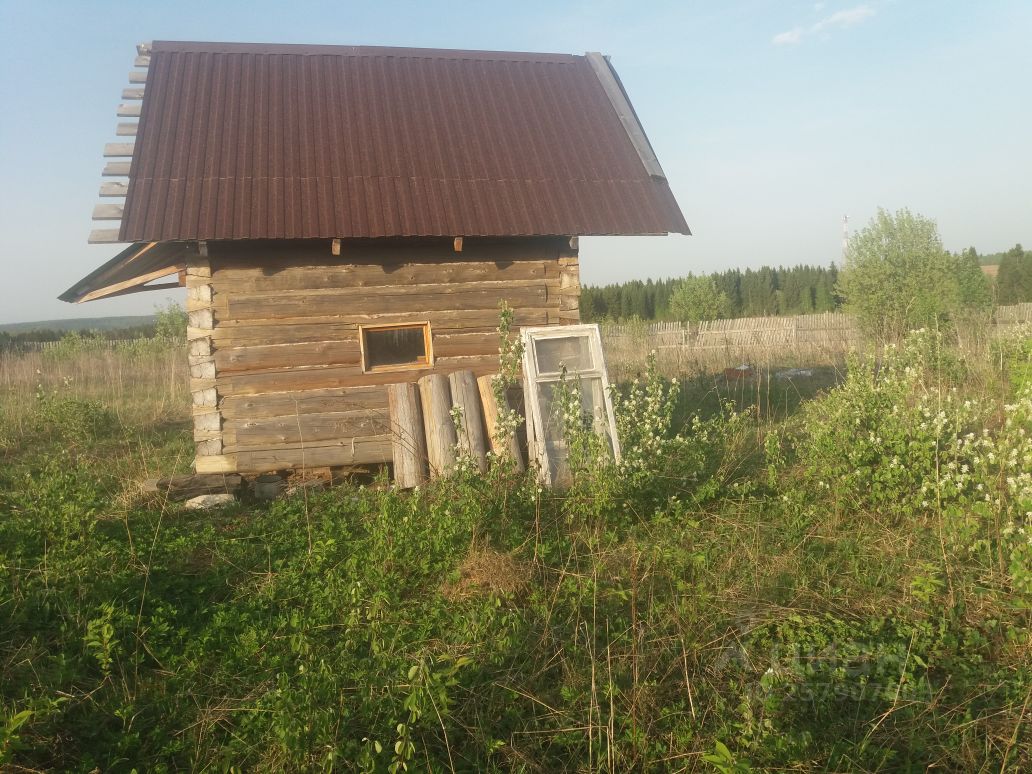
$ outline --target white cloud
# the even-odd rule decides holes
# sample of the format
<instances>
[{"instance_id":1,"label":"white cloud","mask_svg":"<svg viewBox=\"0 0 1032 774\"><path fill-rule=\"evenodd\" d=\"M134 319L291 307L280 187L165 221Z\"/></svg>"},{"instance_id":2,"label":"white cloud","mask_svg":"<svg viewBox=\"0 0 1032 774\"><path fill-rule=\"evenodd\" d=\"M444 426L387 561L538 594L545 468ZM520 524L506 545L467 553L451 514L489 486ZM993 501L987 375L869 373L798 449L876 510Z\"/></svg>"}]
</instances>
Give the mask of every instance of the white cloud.
<instances>
[{"instance_id":1,"label":"white cloud","mask_svg":"<svg viewBox=\"0 0 1032 774\"><path fill-rule=\"evenodd\" d=\"M869 5L863 4L849 9L838 11L827 16L807 27L797 27L774 36L771 41L773 45L781 46L786 45L795 45L801 42L804 37L817 34L836 28L845 28L854 26L875 15L875 9ZM819 11L824 7L824 3L817 2L814 6L814 11Z\"/></svg>"},{"instance_id":2,"label":"white cloud","mask_svg":"<svg viewBox=\"0 0 1032 774\"><path fill-rule=\"evenodd\" d=\"M773 37L772 42L775 45L793 45L799 43L804 33L803 27L796 27L796 28L778 34Z\"/></svg>"},{"instance_id":3,"label":"white cloud","mask_svg":"<svg viewBox=\"0 0 1032 774\"><path fill-rule=\"evenodd\" d=\"M874 9L868 5L861 5L850 9L836 12L814 24L810 29L810 33L817 33L826 29L838 27L849 27L857 24L874 15Z\"/></svg>"},{"instance_id":4,"label":"white cloud","mask_svg":"<svg viewBox=\"0 0 1032 774\"><path fill-rule=\"evenodd\" d=\"M825 8L826 4L825 2L815 2L813 6L814 12L820 12Z\"/></svg>"}]
</instances>

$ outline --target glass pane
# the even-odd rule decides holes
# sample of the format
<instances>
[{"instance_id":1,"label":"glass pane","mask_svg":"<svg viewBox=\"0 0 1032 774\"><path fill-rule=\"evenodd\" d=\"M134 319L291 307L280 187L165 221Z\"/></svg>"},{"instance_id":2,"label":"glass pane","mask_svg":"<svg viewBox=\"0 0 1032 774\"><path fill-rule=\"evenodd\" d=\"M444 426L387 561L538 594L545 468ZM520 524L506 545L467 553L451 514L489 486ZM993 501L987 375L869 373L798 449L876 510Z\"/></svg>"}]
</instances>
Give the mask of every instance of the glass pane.
<instances>
[{"instance_id":1,"label":"glass pane","mask_svg":"<svg viewBox=\"0 0 1032 774\"><path fill-rule=\"evenodd\" d=\"M569 474L566 463L568 451L563 432L564 428L559 405L556 399L556 391L559 386L559 382L544 382L537 385L540 408L543 425L540 435L540 441L545 445L553 483L564 484ZM589 428L606 439L610 454L612 454L612 443L609 424L607 419L603 384L600 377L576 377L566 382L574 389L579 390L581 402L581 420L585 428Z\"/></svg>"},{"instance_id":2,"label":"glass pane","mask_svg":"<svg viewBox=\"0 0 1032 774\"><path fill-rule=\"evenodd\" d=\"M366 369L372 369L391 366L428 363L424 326L413 327L376 329L363 329Z\"/></svg>"},{"instance_id":3,"label":"glass pane","mask_svg":"<svg viewBox=\"0 0 1032 774\"><path fill-rule=\"evenodd\" d=\"M542 338L535 341L538 370L539 374L553 374L560 373L563 365L570 372L596 369L591 353L589 338L583 334L575 336Z\"/></svg>"}]
</instances>

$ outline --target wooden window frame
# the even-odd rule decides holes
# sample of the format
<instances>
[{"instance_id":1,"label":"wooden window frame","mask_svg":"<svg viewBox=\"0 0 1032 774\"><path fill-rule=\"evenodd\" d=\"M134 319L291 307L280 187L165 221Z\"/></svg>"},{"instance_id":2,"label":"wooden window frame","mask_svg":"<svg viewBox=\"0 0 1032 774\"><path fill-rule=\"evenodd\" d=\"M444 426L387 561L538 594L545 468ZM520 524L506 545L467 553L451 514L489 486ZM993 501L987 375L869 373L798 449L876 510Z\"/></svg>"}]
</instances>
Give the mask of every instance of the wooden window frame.
<instances>
[{"instance_id":1,"label":"wooden window frame","mask_svg":"<svg viewBox=\"0 0 1032 774\"><path fill-rule=\"evenodd\" d=\"M429 320L411 322L387 324L358 325L361 363L363 373L380 373L384 372L420 370L433 367L434 361L431 324ZM365 339L367 330L377 332L401 329L422 329L424 337L425 361L369 367L367 361L366 343Z\"/></svg>"},{"instance_id":2,"label":"wooden window frame","mask_svg":"<svg viewBox=\"0 0 1032 774\"><path fill-rule=\"evenodd\" d=\"M541 374L538 368L536 342L543 339L579 337L587 337L593 361L593 368L567 372L570 378L600 378L603 394L603 403L614 459L618 464L621 460L621 450L617 432L609 379L598 324L577 324L573 325L558 325L522 328L524 393L530 462L537 462L539 481L549 487L554 485L548 451L543 439L541 407L537 387L543 383L558 383L561 378L560 374Z\"/></svg>"}]
</instances>

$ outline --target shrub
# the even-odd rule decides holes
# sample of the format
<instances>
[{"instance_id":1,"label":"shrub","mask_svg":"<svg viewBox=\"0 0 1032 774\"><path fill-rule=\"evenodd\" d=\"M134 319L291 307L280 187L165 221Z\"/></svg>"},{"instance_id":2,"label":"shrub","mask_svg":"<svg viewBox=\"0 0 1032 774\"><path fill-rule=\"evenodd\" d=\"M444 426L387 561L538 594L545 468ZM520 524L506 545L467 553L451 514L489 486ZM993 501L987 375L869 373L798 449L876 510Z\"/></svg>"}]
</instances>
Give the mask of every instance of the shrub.
<instances>
[{"instance_id":1,"label":"shrub","mask_svg":"<svg viewBox=\"0 0 1032 774\"><path fill-rule=\"evenodd\" d=\"M846 311L852 313L866 332L882 340L897 340L910 330L925 327L940 327L971 311L987 311L992 305L987 281L978 267L967 258L953 255L944 250L934 222L904 209L893 214L880 209L867 227L857 233L849 240L844 266L839 275L838 292L844 298Z\"/></svg>"}]
</instances>

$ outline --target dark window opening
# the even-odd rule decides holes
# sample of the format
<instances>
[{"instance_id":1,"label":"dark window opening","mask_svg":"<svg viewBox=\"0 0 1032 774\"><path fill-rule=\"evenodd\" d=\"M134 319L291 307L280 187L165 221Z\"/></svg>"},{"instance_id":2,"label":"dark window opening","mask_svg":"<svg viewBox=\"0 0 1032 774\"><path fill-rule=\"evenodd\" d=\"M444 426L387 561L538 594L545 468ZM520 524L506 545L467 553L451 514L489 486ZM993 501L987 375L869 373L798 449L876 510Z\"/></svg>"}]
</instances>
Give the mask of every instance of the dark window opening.
<instances>
[{"instance_id":1,"label":"dark window opening","mask_svg":"<svg viewBox=\"0 0 1032 774\"><path fill-rule=\"evenodd\" d=\"M432 359L429 323L369 327L362 327L361 332L361 340L364 371L370 371L425 367L431 365Z\"/></svg>"}]
</instances>

